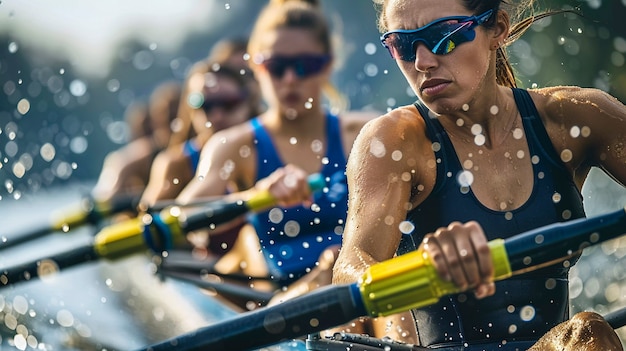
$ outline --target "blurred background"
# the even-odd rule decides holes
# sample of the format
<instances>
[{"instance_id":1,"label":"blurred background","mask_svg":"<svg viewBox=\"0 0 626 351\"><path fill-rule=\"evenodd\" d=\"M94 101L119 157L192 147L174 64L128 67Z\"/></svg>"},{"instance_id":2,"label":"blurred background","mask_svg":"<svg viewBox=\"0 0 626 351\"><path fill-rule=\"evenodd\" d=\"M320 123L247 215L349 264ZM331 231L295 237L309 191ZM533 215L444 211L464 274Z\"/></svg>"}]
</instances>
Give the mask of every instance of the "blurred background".
<instances>
[{"instance_id":1,"label":"blurred background","mask_svg":"<svg viewBox=\"0 0 626 351\"><path fill-rule=\"evenodd\" d=\"M124 110L134 101L147 98L155 86L166 80L182 81L191 64L206 57L213 44L221 38L246 37L258 12L267 1L253 0L119 0L97 1L60 0L0 0L0 225L26 226L33 216L45 216L50 207L57 207L75 199L75 194L87 191L98 175L105 155L127 142L129 132L124 120ZM523 37L510 47L509 54L522 87L541 87L551 85L574 85L599 88L612 94L622 102L626 102L626 0L553 1L538 3L544 8L572 8L580 10L583 16L571 14L554 16L535 24ZM379 43L375 10L371 1L323 0L322 4L330 19L336 38L336 61L335 84L350 100L351 108L383 111L414 101L414 96L393 61ZM572 311L591 309L604 313L626 304L626 238L586 250L572 274ZM591 216L626 205L626 192L602 174L594 171L584 188L587 211Z\"/></svg>"}]
</instances>

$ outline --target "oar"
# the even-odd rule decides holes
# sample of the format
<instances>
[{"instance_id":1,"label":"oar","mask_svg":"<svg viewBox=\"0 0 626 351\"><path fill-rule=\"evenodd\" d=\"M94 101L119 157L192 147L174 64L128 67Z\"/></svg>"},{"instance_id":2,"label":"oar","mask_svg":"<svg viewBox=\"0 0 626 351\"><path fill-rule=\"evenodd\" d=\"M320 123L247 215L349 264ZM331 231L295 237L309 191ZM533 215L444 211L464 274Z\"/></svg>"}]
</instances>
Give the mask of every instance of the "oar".
<instances>
[{"instance_id":1,"label":"oar","mask_svg":"<svg viewBox=\"0 0 626 351\"><path fill-rule=\"evenodd\" d=\"M173 350L181 351L202 350L241 350L254 349L299 337L344 324L363 316L379 317L434 304L444 295L461 292L453 283L444 281L439 277L426 254L421 249L371 266L356 284L331 285L274 306L261 308L162 342L142 349L148 351ZM623 209L618 211L596 217L555 224L529 231L504 240L498 239L489 242L495 270L495 280L500 280L574 257L585 248L619 236L626 232L626 213Z\"/></svg>"},{"instance_id":2,"label":"oar","mask_svg":"<svg viewBox=\"0 0 626 351\"><path fill-rule=\"evenodd\" d=\"M162 272L162 275L171 278L192 284L201 288L213 290L221 295L225 295L229 297L239 298L256 302L262 305L266 305L270 300L274 294L270 292L266 292L240 285L222 281L218 282L214 282L201 279L198 275L182 273L180 272Z\"/></svg>"},{"instance_id":3,"label":"oar","mask_svg":"<svg viewBox=\"0 0 626 351\"><path fill-rule=\"evenodd\" d=\"M609 313L604 316L605 320L614 328L612 329L618 329L625 326L626 324L626 307L617 310Z\"/></svg>"},{"instance_id":4,"label":"oar","mask_svg":"<svg viewBox=\"0 0 626 351\"><path fill-rule=\"evenodd\" d=\"M109 201L100 201L91 196L86 196L78 203L54 213L47 222L40 224L35 227L20 233L13 233L0 243L0 250L1 250L39 238L57 232L66 232L86 224L96 224L114 214L134 210L138 203L139 195L122 195L116 197Z\"/></svg>"},{"instance_id":5,"label":"oar","mask_svg":"<svg viewBox=\"0 0 626 351\"><path fill-rule=\"evenodd\" d=\"M175 250L168 252L167 258L162 260L158 265L158 272L165 273L184 273L199 276L205 274L212 274L227 279L240 282L263 281L279 282L281 280L268 276L253 276L241 273L223 273L216 270L215 268L216 258L210 261L206 260L199 260L193 257L188 250Z\"/></svg>"},{"instance_id":6,"label":"oar","mask_svg":"<svg viewBox=\"0 0 626 351\"><path fill-rule=\"evenodd\" d=\"M99 259L115 259L150 249L160 254L186 242L184 233L203 228L212 228L220 224L228 222L246 213L267 208L275 204L275 200L268 190L258 194L246 201L236 201L230 202L219 200L207 204L197 212L184 217L177 207L168 208L156 214L142 216L103 228L100 232L95 235L93 242L60 254L46 257L10 267L0 268L0 284L8 285L40 276L56 272L60 269ZM315 174L308 177L309 185L312 191L320 190L326 185L323 176Z\"/></svg>"}]
</instances>

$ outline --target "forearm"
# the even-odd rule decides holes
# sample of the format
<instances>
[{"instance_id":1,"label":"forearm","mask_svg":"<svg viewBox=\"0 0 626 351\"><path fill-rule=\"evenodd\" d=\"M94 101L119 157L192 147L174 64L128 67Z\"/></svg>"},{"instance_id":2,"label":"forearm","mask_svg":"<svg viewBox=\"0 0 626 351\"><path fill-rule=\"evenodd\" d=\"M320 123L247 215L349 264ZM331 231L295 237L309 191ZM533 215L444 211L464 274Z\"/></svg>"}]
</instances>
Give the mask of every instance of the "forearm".
<instances>
[{"instance_id":1,"label":"forearm","mask_svg":"<svg viewBox=\"0 0 626 351\"><path fill-rule=\"evenodd\" d=\"M361 250L350 247L344 252L340 252L339 256L333 268L333 284L349 284L357 282L371 265L378 263L379 262Z\"/></svg>"}]
</instances>

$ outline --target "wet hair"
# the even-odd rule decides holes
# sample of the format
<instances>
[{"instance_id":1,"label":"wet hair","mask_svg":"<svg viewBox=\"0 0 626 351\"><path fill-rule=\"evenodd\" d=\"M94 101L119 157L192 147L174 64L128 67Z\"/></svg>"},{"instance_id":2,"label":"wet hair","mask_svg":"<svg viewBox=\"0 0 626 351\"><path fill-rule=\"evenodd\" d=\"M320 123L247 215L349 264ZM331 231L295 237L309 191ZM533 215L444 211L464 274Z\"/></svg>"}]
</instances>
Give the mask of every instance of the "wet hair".
<instances>
[{"instance_id":1,"label":"wet hair","mask_svg":"<svg viewBox=\"0 0 626 351\"><path fill-rule=\"evenodd\" d=\"M320 0L270 0L268 4L263 8L257 19L250 35L248 47L248 52L254 65L255 58L262 52L262 38L269 32L284 29L299 29L308 31L320 43L327 54L333 56L333 42L329 24L321 8ZM347 103L344 98L329 81L323 86L323 91L335 108L342 109L346 108Z\"/></svg>"},{"instance_id":2,"label":"wet hair","mask_svg":"<svg viewBox=\"0 0 626 351\"><path fill-rule=\"evenodd\" d=\"M229 39L223 39L215 43L212 47L207 57L207 60L224 64L227 63L236 63L236 60L241 59L243 62L247 51L248 40L244 38L231 38ZM248 69L247 65L242 68L243 69Z\"/></svg>"},{"instance_id":3,"label":"wet hair","mask_svg":"<svg viewBox=\"0 0 626 351\"><path fill-rule=\"evenodd\" d=\"M552 15L568 12L578 13L571 10L553 10L537 13L534 4L534 0L525 0L515 1L516 5L510 0L460 0L466 9L476 14L482 13L490 9L496 13L500 10L504 10L509 14L511 23L509 34L504 43L497 49L496 58L496 79L498 84L509 87L517 87L514 71L507 56L506 47L522 36L529 27L536 21ZM377 23L379 31L382 33L389 31L386 14L386 6L389 0L373 0L378 12L378 18ZM488 21L483 24L486 28L491 28L495 25L497 16L493 15Z\"/></svg>"}]
</instances>

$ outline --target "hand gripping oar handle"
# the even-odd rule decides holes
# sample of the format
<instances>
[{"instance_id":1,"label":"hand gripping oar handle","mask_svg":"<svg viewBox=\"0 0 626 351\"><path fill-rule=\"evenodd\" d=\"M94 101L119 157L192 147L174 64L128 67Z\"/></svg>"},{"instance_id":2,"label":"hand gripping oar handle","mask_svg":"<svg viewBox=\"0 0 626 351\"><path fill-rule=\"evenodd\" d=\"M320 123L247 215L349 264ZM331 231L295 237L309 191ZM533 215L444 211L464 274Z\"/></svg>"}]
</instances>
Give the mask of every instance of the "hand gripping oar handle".
<instances>
[{"instance_id":1,"label":"hand gripping oar handle","mask_svg":"<svg viewBox=\"0 0 626 351\"><path fill-rule=\"evenodd\" d=\"M250 211L256 211L275 204L277 200L268 192L260 192L247 201L236 201L228 202L221 200L216 200L207 204L199 211L188 215L183 219L179 218L181 210L175 206L162 210L159 214L147 215L112 226L103 229L95 238L95 244L96 251L100 256L108 258L116 258L148 248L159 253L170 249L175 246L185 242L185 233L202 228L213 228L218 225L228 222ZM321 190L325 185L325 181L320 173L308 176L308 181L311 191Z\"/></svg>"},{"instance_id":2,"label":"hand gripping oar handle","mask_svg":"<svg viewBox=\"0 0 626 351\"><path fill-rule=\"evenodd\" d=\"M185 231L191 231L203 228L212 228L220 224L228 222L246 213L253 211L258 211L274 205L276 201L268 190L257 194L252 198L247 201L243 201L227 202L218 200L210 202L208 205L203 207L202 211L189 215L181 224ZM326 184L322 175L317 173L308 176L307 180L311 191L321 190Z\"/></svg>"},{"instance_id":3,"label":"hand gripping oar handle","mask_svg":"<svg viewBox=\"0 0 626 351\"><path fill-rule=\"evenodd\" d=\"M142 350L241 350L258 348L284 340L309 334L340 325L362 316L384 316L436 303L441 296L462 291L451 283L444 281L438 276L427 255L421 249L371 266L356 284L328 286L277 305L241 314L231 319L149 347ZM626 211L622 210L588 219L579 219L564 223L558 223L520 234L507 240L497 239L489 243L496 271L494 279L501 280L520 273L537 269L551 263L568 259L584 248L615 238L626 232ZM555 250L551 253L545 253L546 250Z\"/></svg>"},{"instance_id":4,"label":"hand gripping oar handle","mask_svg":"<svg viewBox=\"0 0 626 351\"><path fill-rule=\"evenodd\" d=\"M622 210L591 218L583 218L567 222L557 223L532 230L512 237L505 240L497 239L489 242L491 254L495 269L494 281L502 280L516 274L538 269L547 265L566 260L578 254L583 248L626 234L626 211ZM440 278L426 253L418 250L372 266L359 281L360 290L370 316L388 315L436 303L442 296L460 292L459 288L451 282L445 281Z\"/></svg>"},{"instance_id":5,"label":"hand gripping oar handle","mask_svg":"<svg viewBox=\"0 0 626 351\"><path fill-rule=\"evenodd\" d=\"M180 210L176 207L166 208L158 214L141 216L103 228L94 238L93 245L87 245L67 252L11 267L0 267L0 284L7 285L39 276L37 268L43 261L55 263L58 270L100 258L111 259L119 258L148 249L155 251L165 250L185 242L185 233L191 230L201 228L210 224L217 225L231 220L249 211L255 211L271 205L276 201L269 192L263 192L244 202L225 203L221 201L209 204L208 209L201 212L202 215L188 217L184 222L179 220ZM312 191L319 190L325 186L325 181L320 174L314 174L307 178ZM212 217L213 212L220 215ZM234 207L237 211L228 211Z\"/></svg>"}]
</instances>

